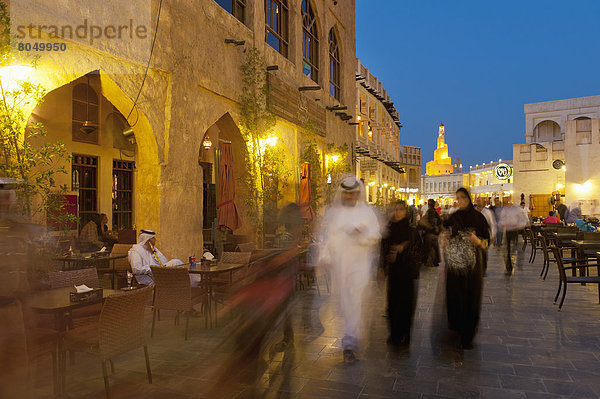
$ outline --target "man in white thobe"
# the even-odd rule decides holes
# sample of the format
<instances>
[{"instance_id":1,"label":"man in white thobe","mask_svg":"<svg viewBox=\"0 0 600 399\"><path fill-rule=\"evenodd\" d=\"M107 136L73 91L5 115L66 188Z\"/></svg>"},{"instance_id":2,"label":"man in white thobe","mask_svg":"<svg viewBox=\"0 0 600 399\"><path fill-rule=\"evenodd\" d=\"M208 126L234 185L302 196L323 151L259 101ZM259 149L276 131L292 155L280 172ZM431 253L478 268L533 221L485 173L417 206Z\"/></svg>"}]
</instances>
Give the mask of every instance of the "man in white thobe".
<instances>
[{"instance_id":1,"label":"man in white thobe","mask_svg":"<svg viewBox=\"0 0 600 399\"><path fill-rule=\"evenodd\" d=\"M140 284L148 285L153 283L151 266L179 266L184 264L180 259L173 259L168 262L164 255L155 247L156 239L156 233L150 230L141 230L136 245L132 246L128 253L128 259L137 282ZM199 283L199 276L194 275L190 275L190 280L193 287Z\"/></svg>"},{"instance_id":2,"label":"man in white thobe","mask_svg":"<svg viewBox=\"0 0 600 399\"><path fill-rule=\"evenodd\" d=\"M353 176L343 179L332 205L327 211L323 220L324 240L320 256L322 263L328 265L332 270L334 282L339 290L341 311L345 321L345 331L342 343L344 350L344 361L351 364L355 361L355 353L358 349L362 316L362 305L363 295L371 277L372 267L377 256L377 250L381 236L380 226L374 211L365 203L364 184Z\"/></svg>"}]
</instances>

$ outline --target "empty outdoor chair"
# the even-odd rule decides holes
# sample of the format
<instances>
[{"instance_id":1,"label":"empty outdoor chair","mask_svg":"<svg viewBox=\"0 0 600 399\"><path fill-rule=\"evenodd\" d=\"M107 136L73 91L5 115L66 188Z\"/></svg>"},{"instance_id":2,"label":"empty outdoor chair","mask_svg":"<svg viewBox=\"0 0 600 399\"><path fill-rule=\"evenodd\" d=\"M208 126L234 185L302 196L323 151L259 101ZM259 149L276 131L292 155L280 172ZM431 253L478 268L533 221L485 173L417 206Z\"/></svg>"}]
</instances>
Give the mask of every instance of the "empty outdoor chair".
<instances>
[{"instance_id":1,"label":"empty outdoor chair","mask_svg":"<svg viewBox=\"0 0 600 399\"><path fill-rule=\"evenodd\" d=\"M599 304L600 302L600 276L567 276L566 270L573 269L577 269L594 267L598 268L598 262L590 262L586 260L581 260L575 261L573 266L564 266L560 249L555 247L551 247L556 260L559 274L559 286L554 301L555 305L562 290L562 295L558 310L561 310L566 294L568 283L592 283L599 284L598 288L599 294Z\"/></svg>"},{"instance_id":2,"label":"empty outdoor chair","mask_svg":"<svg viewBox=\"0 0 600 399\"><path fill-rule=\"evenodd\" d=\"M541 238L537 231L532 229L529 229L528 231L530 239L529 240L531 244L531 252L529 260L529 263L533 263L535 260L537 250L541 250L544 248L543 247L540 242ZM541 273L540 276L542 275Z\"/></svg>"},{"instance_id":3,"label":"empty outdoor chair","mask_svg":"<svg viewBox=\"0 0 600 399\"><path fill-rule=\"evenodd\" d=\"M543 267L540 276L543 276L543 280L545 280L549 270L550 263L554 263L557 262L556 257L551 258L550 256L553 252L552 250L553 246L551 246L548 238L546 234L542 234L540 241L542 243L542 247L544 258ZM577 261L577 258L571 257L566 258L562 256L562 252L563 248L557 247L561 255L561 259L563 264L569 264Z\"/></svg>"},{"instance_id":4,"label":"empty outdoor chair","mask_svg":"<svg viewBox=\"0 0 600 399\"><path fill-rule=\"evenodd\" d=\"M177 312L175 318L175 324L179 324L179 316L181 312L185 312L186 317L185 336L186 341L188 337L189 315L193 310L193 306L197 304L206 302L207 291L202 287L192 287L190 282L189 271L183 267L169 267L151 266L154 282L153 318L152 323L151 336L153 336L156 317L156 313L162 309L167 310L174 310Z\"/></svg>"},{"instance_id":5,"label":"empty outdoor chair","mask_svg":"<svg viewBox=\"0 0 600 399\"><path fill-rule=\"evenodd\" d=\"M126 277L126 273L132 271L129 263L128 258L117 259L113 260L117 277ZM127 255L132 246L131 244L124 244L116 243L112 248L110 256Z\"/></svg>"},{"instance_id":6,"label":"empty outdoor chair","mask_svg":"<svg viewBox=\"0 0 600 399\"><path fill-rule=\"evenodd\" d=\"M530 236L529 232L530 228L528 227L524 229L521 232L523 240L523 244L522 251L525 251L527 244L530 240Z\"/></svg>"},{"instance_id":7,"label":"empty outdoor chair","mask_svg":"<svg viewBox=\"0 0 600 399\"><path fill-rule=\"evenodd\" d=\"M114 374L114 366L112 359L119 355L141 347L144 351L148 381L152 384L152 379L144 328L144 309L152 293L152 287L146 287L132 291L107 297L103 305L99 321L97 324L75 329L67 332L63 337L61 355L64 360L65 350L85 352L101 358L106 395L109 399L109 377L107 367L107 360L111 365L111 370ZM65 369L61 373L64 387L66 382ZM65 361L60 364L65 368Z\"/></svg>"}]
</instances>

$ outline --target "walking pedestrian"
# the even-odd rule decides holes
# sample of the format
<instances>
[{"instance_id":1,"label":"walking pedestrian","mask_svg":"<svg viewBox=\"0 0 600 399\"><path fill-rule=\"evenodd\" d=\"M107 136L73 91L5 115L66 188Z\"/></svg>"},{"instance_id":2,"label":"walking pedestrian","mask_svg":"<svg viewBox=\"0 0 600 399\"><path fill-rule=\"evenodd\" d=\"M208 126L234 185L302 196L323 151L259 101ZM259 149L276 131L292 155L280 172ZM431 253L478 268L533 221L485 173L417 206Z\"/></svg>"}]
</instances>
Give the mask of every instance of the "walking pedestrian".
<instances>
[{"instance_id":1,"label":"walking pedestrian","mask_svg":"<svg viewBox=\"0 0 600 399\"><path fill-rule=\"evenodd\" d=\"M431 267L435 267L439 265L439 256L438 239L442 222L440 217L435 208L436 202L432 199L428 199L428 209L424 217L419 221L420 225L424 231L425 257L425 264Z\"/></svg>"},{"instance_id":2,"label":"walking pedestrian","mask_svg":"<svg viewBox=\"0 0 600 399\"><path fill-rule=\"evenodd\" d=\"M489 227L490 241L493 242L495 238L497 228L496 224L495 217L492 212L484 206L485 204L484 200L481 196L476 199L476 209L483 214L487 222ZM483 251L483 255L484 275L487 270L488 252L488 247Z\"/></svg>"},{"instance_id":3,"label":"walking pedestrian","mask_svg":"<svg viewBox=\"0 0 600 399\"><path fill-rule=\"evenodd\" d=\"M448 325L451 330L458 332L460 339L458 348L471 349L479 320L481 304L484 268L483 259L483 251L487 248L489 239L489 227L485 217L474 208L468 191L462 187L455 191L459 209L450 216L444 223L450 230L445 232L443 238L446 278L446 301Z\"/></svg>"},{"instance_id":4,"label":"walking pedestrian","mask_svg":"<svg viewBox=\"0 0 600 399\"><path fill-rule=\"evenodd\" d=\"M567 225L570 225L575 224L578 219L583 219L582 214L581 208L578 202L573 202L568 212L567 217L565 221Z\"/></svg>"},{"instance_id":5,"label":"walking pedestrian","mask_svg":"<svg viewBox=\"0 0 600 399\"><path fill-rule=\"evenodd\" d=\"M499 198L497 196L494 201L494 205L493 209L496 222L497 225L498 223L502 209L502 204ZM497 233L495 238L494 245L496 249L500 249L502 245L503 239L503 232L501 229L497 229ZM490 209L492 208L491 206Z\"/></svg>"},{"instance_id":6,"label":"walking pedestrian","mask_svg":"<svg viewBox=\"0 0 600 399\"><path fill-rule=\"evenodd\" d=\"M371 208L366 204L363 184L352 175L343 179L338 189L332 206L327 210L323 222L323 246L319 256L321 264L331 267L334 284L339 291L341 311L345 321L344 334L342 341L344 361L349 364L354 363L358 349L362 317L362 307L363 295L371 277L372 268L381 236L381 230L377 217Z\"/></svg>"},{"instance_id":7,"label":"walking pedestrian","mask_svg":"<svg viewBox=\"0 0 600 399\"><path fill-rule=\"evenodd\" d=\"M505 238L504 241L503 250L506 273L508 276L513 272L513 267L517 262L517 256L518 246L517 248L518 235L521 230L526 227L527 221L522 209L513 205L507 197L505 197L503 206L498 223L499 228L503 230Z\"/></svg>"},{"instance_id":8,"label":"walking pedestrian","mask_svg":"<svg viewBox=\"0 0 600 399\"><path fill-rule=\"evenodd\" d=\"M419 273L419 260L420 238L416 229L411 226L407 214L407 207L405 201L400 201L395 204L395 208L382 240L382 253L384 257L381 262L384 271L387 276L387 307L390 335L387 342L394 346L408 346L410 342L410 334L416 301L416 284Z\"/></svg>"}]
</instances>

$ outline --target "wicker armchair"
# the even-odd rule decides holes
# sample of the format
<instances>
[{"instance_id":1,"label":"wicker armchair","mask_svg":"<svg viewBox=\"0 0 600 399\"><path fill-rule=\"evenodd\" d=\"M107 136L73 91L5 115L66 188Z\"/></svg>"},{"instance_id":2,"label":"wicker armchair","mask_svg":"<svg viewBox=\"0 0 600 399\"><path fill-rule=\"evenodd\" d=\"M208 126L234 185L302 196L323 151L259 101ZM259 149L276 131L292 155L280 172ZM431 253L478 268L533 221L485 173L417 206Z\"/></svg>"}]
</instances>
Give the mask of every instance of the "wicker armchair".
<instances>
[{"instance_id":1,"label":"wicker armchair","mask_svg":"<svg viewBox=\"0 0 600 399\"><path fill-rule=\"evenodd\" d=\"M221 257L218 262L217 267L225 267L235 265L242 265L249 264L251 258L252 252L223 252ZM212 278L212 282L215 287L217 287L225 285L230 284L239 279L245 277L247 270L243 269L236 270L238 271L228 273L229 277L223 277L223 274Z\"/></svg>"},{"instance_id":2,"label":"wicker armchair","mask_svg":"<svg viewBox=\"0 0 600 399\"><path fill-rule=\"evenodd\" d=\"M251 256L251 252L224 252L218 262L219 265L242 264L247 264L250 260Z\"/></svg>"},{"instance_id":3,"label":"wicker armchair","mask_svg":"<svg viewBox=\"0 0 600 399\"><path fill-rule=\"evenodd\" d=\"M115 267L115 271L116 277L126 277L127 271L132 271L128 258L117 259L113 260ZM127 255L132 246L131 244L123 244L117 243L114 244L110 255L112 256ZM119 286L117 283L117 287Z\"/></svg>"},{"instance_id":4,"label":"wicker armchair","mask_svg":"<svg viewBox=\"0 0 600 399\"><path fill-rule=\"evenodd\" d=\"M86 352L101 359L106 395L109 399L109 383L107 367L107 361L110 361L112 371L114 374L114 366L111 359L118 355L128 352L139 347L143 347L146 361L146 369L149 383L152 384L152 378L144 329L144 309L152 293L152 287L147 287L136 290L107 297L103 305L99 323L89 326L68 331L64 336L61 348L61 355L64 360L66 350ZM61 372L64 386L65 382L65 371L64 368ZM65 367L65 362L61 361L61 367Z\"/></svg>"},{"instance_id":5,"label":"wicker armchair","mask_svg":"<svg viewBox=\"0 0 600 399\"><path fill-rule=\"evenodd\" d=\"M58 352L59 333L55 330L41 327L32 327L26 326L26 333L27 352L30 365L35 362L41 357L47 354L51 354L51 359L54 393L58 395L57 351Z\"/></svg>"},{"instance_id":6,"label":"wicker armchair","mask_svg":"<svg viewBox=\"0 0 600 399\"><path fill-rule=\"evenodd\" d=\"M246 243L241 243L237 245L236 250L236 251L241 252L250 252L256 250L256 244L253 242L250 242Z\"/></svg>"},{"instance_id":7,"label":"wicker armchair","mask_svg":"<svg viewBox=\"0 0 600 399\"><path fill-rule=\"evenodd\" d=\"M185 336L186 341L188 337L189 315L193 310L193 306L199 303L204 303L207 299L207 292L205 288L191 286L188 270L184 267L169 267L151 266L153 277L155 283L154 288L153 313L151 336L154 336L154 329L157 311L163 310L176 310L175 324L179 324L179 316L181 312L185 312L186 317Z\"/></svg>"},{"instance_id":8,"label":"wicker armchair","mask_svg":"<svg viewBox=\"0 0 600 399\"><path fill-rule=\"evenodd\" d=\"M100 287L100 284L96 268L86 268L88 269L83 269L68 271L50 272L48 275L51 288L61 288L84 284L90 287L96 288Z\"/></svg>"},{"instance_id":9,"label":"wicker armchair","mask_svg":"<svg viewBox=\"0 0 600 399\"><path fill-rule=\"evenodd\" d=\"M76 270L53 272L48 273L49 281L52 289L59 288L72 287L76 285L84 284L91 288L100 288L100 282L96 268L88 268ZM71 313L69 319L69 328L75 328L97 322L103 305L96 303L91 305L75 309Z\"/></svg>"}]
</instances>

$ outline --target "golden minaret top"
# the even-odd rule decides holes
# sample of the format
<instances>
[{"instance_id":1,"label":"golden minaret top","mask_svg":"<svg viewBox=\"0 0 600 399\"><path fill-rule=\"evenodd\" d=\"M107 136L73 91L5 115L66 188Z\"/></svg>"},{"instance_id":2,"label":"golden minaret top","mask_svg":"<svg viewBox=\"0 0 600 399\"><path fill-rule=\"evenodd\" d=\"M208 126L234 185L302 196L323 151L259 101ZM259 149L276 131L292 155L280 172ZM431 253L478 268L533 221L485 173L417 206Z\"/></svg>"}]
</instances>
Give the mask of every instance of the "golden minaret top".
<instances>
[{"instance_id":1,"label":"golden minaret top","mask_svg":"<svg viewBox=\"0 0 600 399\"><path fill-rule=\"evenodd\" d=\"M439 126L437 142L437 147L434 153L434 160L426 163L426 175L436 175L451 174L453 170L451 159L448 154L448 146L445 142L445 128L442 122Z\"/></svg>"}]
</instances>

